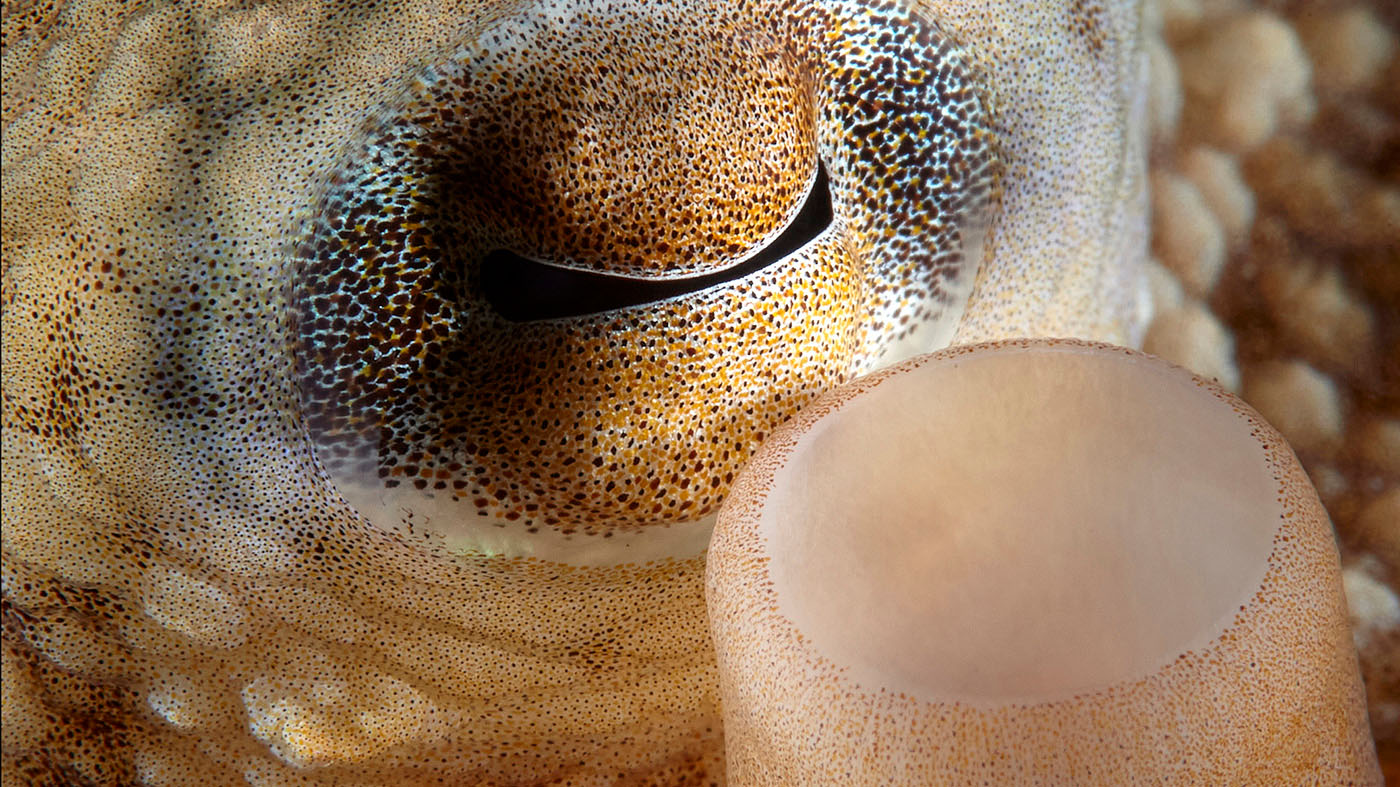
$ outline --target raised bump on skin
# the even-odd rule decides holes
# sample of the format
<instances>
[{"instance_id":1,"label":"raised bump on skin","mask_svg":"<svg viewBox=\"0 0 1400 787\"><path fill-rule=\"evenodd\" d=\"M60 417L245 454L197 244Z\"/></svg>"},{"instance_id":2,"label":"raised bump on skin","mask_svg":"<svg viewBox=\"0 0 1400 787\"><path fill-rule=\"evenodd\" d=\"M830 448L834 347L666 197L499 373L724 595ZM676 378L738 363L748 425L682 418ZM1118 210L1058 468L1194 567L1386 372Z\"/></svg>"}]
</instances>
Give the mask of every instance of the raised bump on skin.
<instances>
[{"instance_id":1,"label":"raised bump on skin","mask_svg":"<svg viewBox=\"0 0 1400 787\"><path fill-rule=\"evenodd\" d=\"M1118 347L1071 342L1016 340L954 348L899 365L830 392L785 424L748 464L721 512L708 563L707 596L719 662L730 778L739 784L1017 782L1124 784L1164 778L1174 783L1280 784L1316 780L1380 783L1329 517L1287 443L1249 407L1219 387L1156 359Z\"/></svg>"}]
</instances>

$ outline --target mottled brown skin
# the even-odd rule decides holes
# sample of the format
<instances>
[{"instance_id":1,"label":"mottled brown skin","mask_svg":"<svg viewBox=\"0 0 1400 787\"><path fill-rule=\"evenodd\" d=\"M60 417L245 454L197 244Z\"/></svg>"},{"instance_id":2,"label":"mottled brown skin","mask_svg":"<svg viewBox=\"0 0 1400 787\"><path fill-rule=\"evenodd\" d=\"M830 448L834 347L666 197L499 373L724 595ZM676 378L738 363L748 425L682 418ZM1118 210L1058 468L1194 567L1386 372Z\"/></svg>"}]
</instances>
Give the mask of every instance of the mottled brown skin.
<instances>
[{"instance_id":1,"label":"mottled brown skin","mask_svg":"<svg viewBox=\"0 0 1400 787\"><path fill-rule=\"evenodd\" d=\"M1141 256L1140 218L1121 195L1141 192L1131 106L1086 100L1136 79L1135 13L1078 7L1025 16L996 6L764 3L740 7L622 5L592 21L562 15L554 3L363 3L266 6L6 5L4 18L3 399L5 780L21 783L611 783L722 779L714 658L705 628L702 555L684 551L639 565L622 550L602 566L524 557L547 534L597 545L704 517L764 435L827 385L962 334L1043 329L1129 339L1139 330L1132 267ZM482 252L498 247L558 265L640 277L722 270L773 236L804 196L816 156L830 173L833 219L829 230L757 274L668 300L549 322L505 321L474 289ZM504 550L439 543L435 527L367 518L346 500L345 483L366 479L445 497L504 538ZM1075 102L1026 110L1000 101L1062 84ZM977 269L972 242L986 223L989 251ZM1087 133L1045 136L1042 126L1080 125ZM1001 212L984 213L999 169Z\"/></svg>"}]
</instances>

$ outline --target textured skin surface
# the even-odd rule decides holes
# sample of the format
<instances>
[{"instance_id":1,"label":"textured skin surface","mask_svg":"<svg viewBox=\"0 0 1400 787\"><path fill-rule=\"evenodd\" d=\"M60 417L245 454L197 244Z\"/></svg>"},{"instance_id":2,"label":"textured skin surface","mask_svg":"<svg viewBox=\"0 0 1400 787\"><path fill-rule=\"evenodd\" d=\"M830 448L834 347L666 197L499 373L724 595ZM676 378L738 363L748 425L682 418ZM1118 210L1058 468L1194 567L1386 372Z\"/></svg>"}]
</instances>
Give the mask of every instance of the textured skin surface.
<instances>
[{"instance_id":1,"label":"textured skin surface","mask_svg":"<svg viewBox=\"0 0 1400 787\"><path fill-rule=\"evenodd\" d=\"M954 341L964 343L1018 336L1046 336L1092 338L1133 346L1140 342L1150 310L1138 263L1147 242L1147 228L1136 217L1146 210L1146 61L1141 48L1142 24L1138 4L1076 1L1062 5L1035 3L1014 6L979 2L939 3L939 18L962 40L978 42L974 51L991 61L988 66L1002 138L1000 149L1007 169L999 214L988 238L987 259Z\"/></svg>"},{"instance_id":2,"label":"textured skin surface","mask_svg":"<svg viewBox=\"0 0 1400 787\"><path fill-rule=\"evenodd\" d=\"M6 783L144 783L669 782L722 775L715 668L702 603L703 557L690 548L641 566L622 551L573 564L522 557L547 535L556 550L608 545L713 511L742 462L771 428L827 385L960 335L1052 332L1131 340L1142 328L1134 266L1142 256L1140 123L1127 97L1141 74L1135 9L1078 4L1025 16L1016 4L947 4L911 11L875 3L680 4L642 13L629 4L422 3L146 4L5 5L3 230L4 760ZM472 286L480 253L496 247L580 270L660 276L724 269L777 231L808 187L814 151L830 175L834 221L825 233L753 275L668 301L553 322L508 323L486 312ZM416 494L386 520L355 510L348 487L381 475ZM500 539L451 533L412 514L453 494ZM981 266L972 265L980 212L994 167L1004 172Z\"/></svg>"}]
</instances>

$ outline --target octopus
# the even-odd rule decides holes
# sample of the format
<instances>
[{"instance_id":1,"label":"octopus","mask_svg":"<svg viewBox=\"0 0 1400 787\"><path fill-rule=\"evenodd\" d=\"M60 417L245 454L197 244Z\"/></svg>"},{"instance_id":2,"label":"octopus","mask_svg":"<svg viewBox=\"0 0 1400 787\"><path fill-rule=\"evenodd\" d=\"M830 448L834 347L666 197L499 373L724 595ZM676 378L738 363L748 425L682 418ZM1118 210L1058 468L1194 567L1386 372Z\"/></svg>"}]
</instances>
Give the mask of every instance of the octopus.
<instances>
[{"instance_id":1,"label":"octopus","mask_svg":"<svg viewBox=\"0 0 1400 787\"><path fill-rule=\"evenodd\" d=\"M1012 2L487 0L6 4L3 25L3 656L5 784L722 783L725 773L717 671L704 602L705 549L715 514L739 471L767 435L825 389L927 350L992 338L1053 335L1138 344L1147 325L1145 63L1138 6L1085 0L1027 6Z\"/></svg>"}]
</instances>

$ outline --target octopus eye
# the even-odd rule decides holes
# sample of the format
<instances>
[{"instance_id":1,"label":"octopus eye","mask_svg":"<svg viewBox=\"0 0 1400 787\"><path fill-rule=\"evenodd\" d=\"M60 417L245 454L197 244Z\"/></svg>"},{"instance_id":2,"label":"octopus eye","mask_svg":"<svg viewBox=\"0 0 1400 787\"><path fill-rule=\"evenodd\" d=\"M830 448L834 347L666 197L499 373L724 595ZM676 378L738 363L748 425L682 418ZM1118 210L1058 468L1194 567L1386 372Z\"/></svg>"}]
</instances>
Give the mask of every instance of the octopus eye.
<instances>
[{"instance_id":1,"label":"octopus eye","mask_svg":"<svg viewBox=\"0 0 1400 787\"><path fill-rule=\"evenodd\" d=\"M506 14L410 78L370 111L323 185L295 247L289 330L308 436L342 498L374 527L425 537L455 553L531 555L576 563L689 556L704 548L715 513L742 465L765 436L816 395L865 371L945 344L973 286L998 166L990 120L969 59L922 11L888 3L799 3L769 14L741 4L704 3L704 21L669 4L576 0L547 11L534 5Z\"/></svg>"},{"instance_id":2,"label":"octopus eye","mask_svg":"<svg viewBox=\"0 0 1400 787\"><path fill-rule=\"evenodd\" d=\"M681 277L658 278L629 277L572 268L535 260L506 249L493 250L487 254L481 265L481 293L494 310L509 321L520 322L576 317L653 303L700 291L752 275L801 249L827 230L832 222L831 196L825 168L819 161L804 200L780 232L728 266L715 272Z\"/></svg>"}]
</instances>

